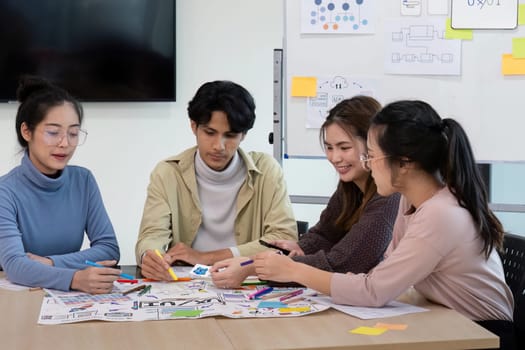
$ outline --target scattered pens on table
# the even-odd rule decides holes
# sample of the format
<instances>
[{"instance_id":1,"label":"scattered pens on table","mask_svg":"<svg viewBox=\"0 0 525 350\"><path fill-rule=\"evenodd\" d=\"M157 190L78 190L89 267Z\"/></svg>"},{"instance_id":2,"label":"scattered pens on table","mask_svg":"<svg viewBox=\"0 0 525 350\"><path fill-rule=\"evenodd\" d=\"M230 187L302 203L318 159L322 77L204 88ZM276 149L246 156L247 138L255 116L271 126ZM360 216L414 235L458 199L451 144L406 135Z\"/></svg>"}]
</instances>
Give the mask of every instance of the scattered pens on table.
<instances>
[{"instance_id":1,"label":"scattered pens on table","mask_svg":"<svg viewBox=\"0 0 525 350\"><path fill-rule=\"evenodd\" d=\"M173 267L169 267L168 270L168 272L174 281L177 281L178 279L177 275L175 273L172 268ZM163 257L159 250L157 249L155 249L155 253L162 259L163 259Z\"/></svg>"},{"instance_id":2,"label":"scattered pens on table","mask_svg":"<svg viewBox=\"0 0 525 350\"><path fill-rule=\"evenodd\" d=\"M125 283L134 284L140 282L136 279L117 279L116 281L119 283Z\"/></svg>"},{"instance_id":3,"label":"scattered pens on table","mask_svg":"<svg viewBox=\"0 0 525 350\"><path fill-rule=\"evenodd\" d=\"M85 264L86 264L90 266L101 268L105 267L109 267L91 261L89 260L85 260ZM118 275L124 279L133 280L135 279L135 277L128 274L122 273Z\"/></svg>"},{"instance_id":4,"label":"scattered pens on table","mask_svg":"<svg viewBox=\"0 0 525 350\"><path fill-rule=\"evenodd\" d=\"M263 285L267 285L268 283L267 281L253 280L246 280L240 284L242 285L240 286L252 286Z\"/></svg>"},{"instance_id":5,"label":"scattered pens on table","mask_svg":"<svg viewBox=\"0 0 525 350\"><path fill-rule=\"evenodd\" d=\"M283 296L289 295L290 293L290 291L286 291L284 292L279 292L275 293L273 292L269 294L267 294L261 297L261 299L266 300L270 299L279 298Z\"/></svg>"},{"instance_id":6,"label":"scattered pens on table","mask_svg":"<svg viewBox=\"0 0 525 350\"><path fill-rule=\"evenodd\" d=\"M283 296L279 298L279 301L284 301L288 299L290 299L294 297L302 294L303 293L303 289L300 289L289 293L288 294Z\"/></svg>"},{"instance_id":7,"label":"scattered pens on table","mask_svg":"<svg viewBox=\"0 0 525 350\"><path fill-rule=\"evenodd\" d=\"M250 259L245 261L244 261L240 263L240 266L244 266L254 263L254 260Z\"/></svg>"},{"instance_id":8,"label":"scattered pens on table","mask_svg":"<svg viewBox=\"0 0 525 350\"><path fill-rule=\"evenodd\" d=\"M293 297L295 298L288 299L282 302L285 304L291 304L297 302L303 301L306 299L303 297Z\"/></svg>"},{"instance_id":9,"label":"scattered pens on table","mask_svg":"<svg viewBox=\"0 0 525 350\"><path fill-rule=\"evenodd\" d=\"M141 290L138 294L138 296L141 296L146 294L150 292L151 289L151 285L147 285L146 287Z\"/></svg>"},{"instance_id":10,"label":"scattered pens on table","mask_svg":"<svg viewBox=\"0 0 525 350\"><path fill-rule=\"evenodd\" d=\"M268 293L272 292L273 288L274 287L266 287L248 295L248 298L251 299L255 299L264 295Z\"/></svg>"},{"instance_id":11,"label":"scattered pens on table","mask_svg":"<svg viewBox=\"0 0 525 350\"><path fill-rule=\"evenodd\" d=\"M172 282L183 282L192 281L192 278L190 277L178 277L177 280L171 281ZM141 280L144 282L161 282L158 280L149 278L145 278Z\"/></svg>"},{"instance_id":12,"label":"scattered pens on table","mask_svg":"<svg viewBox=\"0 0 525 350\"><path fill-rule=\"evenodd\" d=\"M137 291L140 291L146 288L147 285L143 284L134 287L123 292L122 291L122 295L126 295Z\"/></svg>"}]
</instances>

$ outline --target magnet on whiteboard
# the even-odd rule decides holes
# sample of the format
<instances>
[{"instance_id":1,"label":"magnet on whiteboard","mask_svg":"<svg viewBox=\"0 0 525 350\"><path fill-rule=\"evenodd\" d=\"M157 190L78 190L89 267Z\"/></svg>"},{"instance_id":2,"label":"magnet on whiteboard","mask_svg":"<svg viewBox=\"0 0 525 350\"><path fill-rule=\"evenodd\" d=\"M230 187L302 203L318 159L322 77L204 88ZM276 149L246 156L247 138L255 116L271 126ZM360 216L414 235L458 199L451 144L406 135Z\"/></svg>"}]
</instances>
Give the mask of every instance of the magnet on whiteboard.
<instances>
[{"instance_id":1,"label":"magnet on whiteboard","mask_svg":"<svg viewBox=\"0 0 525 350\"><path fill-rule=\"evenodd\" d=\"M406 16L420 16L421 14L421 0L401 0L401 15Z\"/></svg>"}]
</instances>

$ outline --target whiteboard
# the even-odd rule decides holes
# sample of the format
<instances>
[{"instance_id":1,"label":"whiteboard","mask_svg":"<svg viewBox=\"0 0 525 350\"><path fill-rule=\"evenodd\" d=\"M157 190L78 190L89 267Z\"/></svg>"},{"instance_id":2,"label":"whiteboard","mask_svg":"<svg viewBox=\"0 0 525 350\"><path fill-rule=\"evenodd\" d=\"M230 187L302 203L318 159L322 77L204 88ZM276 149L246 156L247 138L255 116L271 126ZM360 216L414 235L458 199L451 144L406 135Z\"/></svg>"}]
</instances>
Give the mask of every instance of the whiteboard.
<instances>
[{"instance_id":1,"label":"whiteboard","mask_svg":"<svg viewBox=\"0 0 525 350\"><path fill-rule=\"evenodd\" d=\"M284 78L285 92L283 118L284 130L284 157L297 158L324 157L319 141L319 129L306 128L306 97L291 97L291 77L304 76L345 76L377 81L377 90L373 95L383 104L401 99L421 99L431 104L443 118L448 117L454 118L462 124L470 138L478 162L497 161L525 161L525 117L521 102L525 100L525 76L501 76L502 54L512 53L512 38L525 36L525 26L520 26L512 30L473 30L473 40L464 40L461 44L461 75L406 75L385 73L385 24L392 19L412 19L421 21L441 19L445 21L446 16L427 15L427 0L422 0L421 16L400 16L400 1L359 0L377 3L374 34L301 34L301 0L284 0ZM358 0L350 0L351 5Z\"/></svg>"}]
</instances>

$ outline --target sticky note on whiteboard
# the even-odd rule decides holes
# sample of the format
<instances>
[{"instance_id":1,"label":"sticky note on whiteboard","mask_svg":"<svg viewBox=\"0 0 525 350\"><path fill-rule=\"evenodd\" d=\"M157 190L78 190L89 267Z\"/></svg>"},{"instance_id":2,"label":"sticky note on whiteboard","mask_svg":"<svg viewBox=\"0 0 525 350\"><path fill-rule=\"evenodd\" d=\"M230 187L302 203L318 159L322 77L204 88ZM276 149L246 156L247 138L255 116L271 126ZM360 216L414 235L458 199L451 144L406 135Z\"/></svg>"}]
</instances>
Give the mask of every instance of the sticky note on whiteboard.
<instances>
[{"instance_id":1,"label":"sticky note on whiteboard","mask_svg":"<svg viewBox=\"0 0 525 350\"><path fill-rule=\"evenodd\" d=\"M518 25L524 25L525 23L525 4L519 4L518 11Z\"/></svg>"},{"instance_id":2,"label":"sticky note on whiteboard","mask_svg":"<svg viewBox=\"0 0 525 350\"><path fill-rule=\"evenodd\" d=\"M513 38L512 41L512 54L513 58L521 58L521 59L525 58L525 40L524 36L519 38Z\"/></svg>"},{"instance_id":3,"label":"sticky note on whiteboard","mask_svg":"<svg viewBox=\"0 0 525 350\"><path fill-rule=\"evenodd\" d=\"M512 54L503 54L502 57L502 74L505 75L525 75L525 59L519 58L513 58Z\"/></svg>"},{"instance_id":4,"label":"sticky note on whiteboard","mask_svg":"<svg viewBox=\"0 0 525 350\"><path fill-rule=\"evenodd\" d=\"M445 39L455 39L472 40L473 36L473 31L470 29L453 29L451 26L451 19L447 17L446 22Z\"/></svg>"},{"instance_id":5,"label":"sticky note on whiteboard","mask_svg":"<svg viewBox=\"0 0 525 350\"><path fill-rule=\"evenodd\" d=\"M317 94L317 77L301 77L297 76L292 78L291 85L291 96L296 97L315 97Z\"/></svg>"}]
</instances>

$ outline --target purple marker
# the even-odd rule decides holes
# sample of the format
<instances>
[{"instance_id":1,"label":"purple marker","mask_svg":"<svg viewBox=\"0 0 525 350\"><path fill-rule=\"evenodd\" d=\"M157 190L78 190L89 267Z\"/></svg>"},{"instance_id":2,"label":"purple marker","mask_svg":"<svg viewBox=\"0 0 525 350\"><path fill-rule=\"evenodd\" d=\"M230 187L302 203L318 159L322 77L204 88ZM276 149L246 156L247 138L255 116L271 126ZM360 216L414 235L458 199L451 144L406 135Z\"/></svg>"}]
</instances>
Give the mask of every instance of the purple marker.
<instances>
[{"instance_id":1,"label":"purple marker","mask_svg":"<svg viewBox=\"0 0 525 350\"><path fill-rule=\"evenodd\" d=\"M255 262L251 259L244 261L240 263L240 266L245 266L253 263Z\"/></svg>"}]
</instances>

